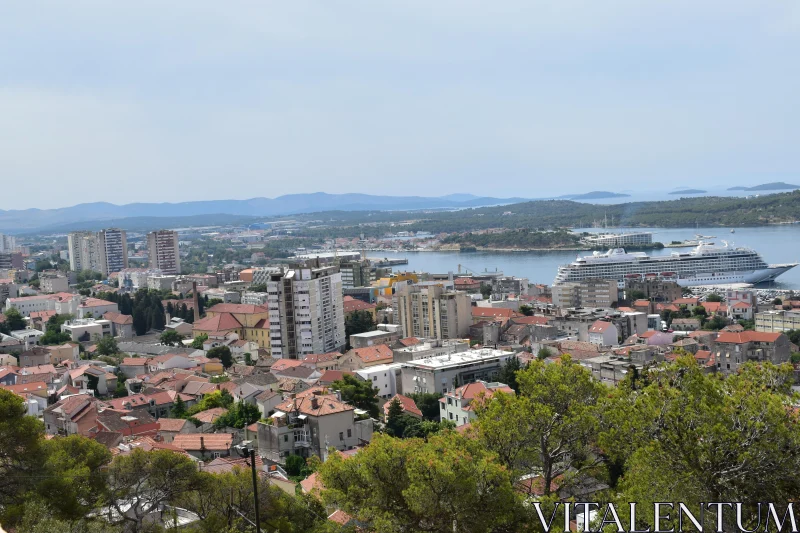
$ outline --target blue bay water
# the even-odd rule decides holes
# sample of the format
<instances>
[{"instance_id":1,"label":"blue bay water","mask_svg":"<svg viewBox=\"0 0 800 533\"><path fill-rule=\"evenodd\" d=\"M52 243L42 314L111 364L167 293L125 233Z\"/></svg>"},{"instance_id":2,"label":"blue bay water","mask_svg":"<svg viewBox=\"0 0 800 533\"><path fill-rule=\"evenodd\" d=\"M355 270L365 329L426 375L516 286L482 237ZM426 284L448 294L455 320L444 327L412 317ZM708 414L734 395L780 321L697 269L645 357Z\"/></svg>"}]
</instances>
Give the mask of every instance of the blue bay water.
<instances>
[{"instance_id":1,"label":"blue bay water","mask_svg":"<svg viewBox=\"0 0 800 533\"><path fill-rule=\"evenodd\" d=\"M396 272L404 270L437 273L458 272L458 264L462 266L462 272L469 271L478 272L500 270L506 275L526 277L533 283L552 283L559 265L571 262L578 254L585 255L591 252L561 251L514 252L373 252L368 253L369 257L407 258L410 264L393 267ZM635 231L653 231L653 240L665 243L694 239L696 234L717 237L710 240L720 245L724 239L731 245L748 247L758 252L767 263L789 263L800 262L800 225L780 225L754 228L735 228L735 233L731 235L730 228L636 228ZM781 276L773 286L780 289L800 289L800 267L796 267ZM687 252L692 248L667 248L648 252L654 255L665 255L676 251ZM581 231L597 232L607 230L586 229ZM608 232L634 231L623 229L615 229Z\"/></svg>"}]
</instances>

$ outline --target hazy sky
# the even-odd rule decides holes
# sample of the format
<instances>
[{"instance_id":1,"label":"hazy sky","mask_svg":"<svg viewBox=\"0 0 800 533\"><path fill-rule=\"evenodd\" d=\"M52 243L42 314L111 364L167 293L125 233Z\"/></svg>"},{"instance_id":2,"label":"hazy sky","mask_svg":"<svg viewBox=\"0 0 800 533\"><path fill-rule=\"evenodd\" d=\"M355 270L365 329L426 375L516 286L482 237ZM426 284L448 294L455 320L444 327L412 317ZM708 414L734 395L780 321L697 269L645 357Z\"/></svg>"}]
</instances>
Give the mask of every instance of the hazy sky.
<instances>
[{"instance_id":1,"label":"hazy sky","mask_svg":"<svg viewBox=\"0 0 800 533\"><path fill-rule=\"evenodd\" d=\"M761 183L776 180L800 182L800 2L796 0L744 1L536 0L504 1L439 0L289 1L43 1L0 2L0 208L57 207L99 199L119 203L253 197L317 191L433 195L466 192L482 195L533 197L584 190Z\"/></svg>"}]
</instances>

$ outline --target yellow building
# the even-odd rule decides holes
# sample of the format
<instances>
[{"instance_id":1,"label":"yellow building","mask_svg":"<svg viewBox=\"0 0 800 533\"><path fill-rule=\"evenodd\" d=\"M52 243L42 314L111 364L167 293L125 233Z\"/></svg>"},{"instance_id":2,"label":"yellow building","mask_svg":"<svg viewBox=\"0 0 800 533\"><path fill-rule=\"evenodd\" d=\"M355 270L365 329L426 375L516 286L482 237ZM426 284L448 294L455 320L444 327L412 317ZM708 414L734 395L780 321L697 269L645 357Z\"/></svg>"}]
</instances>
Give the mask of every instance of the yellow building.
<instances>
[{"instance_id":1,"label":"yellow building","mask_svg":"<svg viewBox=\"0 0 800 533\"><path fill-rule=\"evenodd\" d=\"M415 273L409 272L402 272L404 273L399 273L386 277L382 277L372 284L372 286L378 288L378 292L380 296L386 296L391 297L394 293L394 284L401 282L407 282L411 284L419 282L419 278Z\"/></svg>"},{"instance_id":2,"label":"yellow building","mask_svg":"<svg viewBox=\"0 0 800 533\"><path fill-rule=\"evenodd\" d=\"M214 306L206 311L206 317L193 324L193 334L195 338L202 334L211 335L223 335L230 332L238 334L240 339L255 342L263 349L270 350L269 312L266 307L244 304L226 304L222 303Z\"/></svg>"}]
</instances>

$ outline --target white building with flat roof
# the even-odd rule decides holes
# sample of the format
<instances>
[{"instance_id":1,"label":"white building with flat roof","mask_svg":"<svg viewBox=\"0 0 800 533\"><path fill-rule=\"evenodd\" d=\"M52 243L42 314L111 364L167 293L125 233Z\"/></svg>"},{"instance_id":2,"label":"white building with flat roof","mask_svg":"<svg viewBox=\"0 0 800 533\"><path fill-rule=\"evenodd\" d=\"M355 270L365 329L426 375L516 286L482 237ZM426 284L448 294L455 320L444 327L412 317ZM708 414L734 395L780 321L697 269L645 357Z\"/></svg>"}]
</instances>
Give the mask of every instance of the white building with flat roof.
<instances>
[{"instance_id":1,"label":"white building with flat roof","mask_svg":"<svg viewBox=\"0 0 800 533\"><path fill-rule=\"evenodd\" d=\"M377 365L355 371L356 374L364 380L370 383L378 391L377 395L384 399L389 399L393 397L397 394L397 382L400 375L401 367L400 363L387 364Z\"/></svg>"},{"instance_id":2,"label":"white building with flat roof","mask_svg":"<svg viewBox=\"0 0 800 533\"><path fill-rule=\"evenodd\" d=\"M462 385L480 380L490 382L495 381L503 364L512 357L517 357L517 353L495 349L484 348L421 359L401 363L401 394L409 394L419 392L444 394Z\"/></svg>"}]
</instances>

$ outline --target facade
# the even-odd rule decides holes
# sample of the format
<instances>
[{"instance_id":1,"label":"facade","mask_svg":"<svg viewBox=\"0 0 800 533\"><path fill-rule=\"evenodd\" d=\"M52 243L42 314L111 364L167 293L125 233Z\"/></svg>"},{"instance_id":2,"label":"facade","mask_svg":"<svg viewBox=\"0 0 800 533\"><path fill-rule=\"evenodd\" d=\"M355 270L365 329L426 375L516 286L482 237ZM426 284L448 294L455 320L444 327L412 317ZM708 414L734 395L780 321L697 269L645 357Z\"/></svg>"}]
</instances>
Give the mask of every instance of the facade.
<instances>
[{"instance_id":1,"label":"facade","mask_svg":"<svg viewBox=\"0 0 800 533\"><path fill-rule=\"evenodd\" d=\"M264 292L256 292L244 291L241 296L241 303L245 304L263 306L267 307L268 297L268 293Z\"/></svg>"},{"instance_id":2,"label":"facade","mask_svg":"<svg viewBox=\"0 0 800 533\"><path fill-rule=\"evenodd\" d=\"M336 267L311 268L297 267L272 275L268 284L269 331L272 357L302 359L305 354L326 353L341 350L346 344L341 275Z\"/></svg>"},{"instance_id":3,"label":"facade","mask_svg":"<svg viewBox=\"0 0 800 533\"><path fill-rule=\"evenodd\" d=\"M105 277L114 272L120 272L128 267L127 240L125 231L115 228L101 230L97 233L99 256L99 270Z\"/></svg>"},{"instance_id":4,"label":"facade","mask_svg":"<svg viewBox=\"0 0 800 533\"><path fill-rule=\"evenodd\" d=\"M69 282L67 277L62 272L55 270L47 270L39 273L38 277L40 281L40 291L46 293L50 293L65 292L69 290Z\"/></svg>"},{"instance_id":5,"label":"facade","mask_svg":"<svg viewBox=\"0 0 800 533\"><path fill-rule=\"evenodd\" d=\"M779 364L789 361L791 353L791 343L783 333L773 332L741 331L743 332L721 332L716 340L714 349L717 365L717 371L726 374L736 373L740 366L749 361L761 362L766 361Z\"/></svg>"},{"instance_id":6,"label":"facade","mask_svg":"<svg viewBox=\"0 0 800 533\"><path fill-rule=\"evenodd\" d=\"M388 400L396 395L398 388L397 386L400 376L401 363L393 363L391 364L384 364L376 365L361 369L355 371L355 374L365 381L371 383L372 387L378 391L378 396Z\"/></svg>"},{"instance_id":7,"label":"facade","mask_svg":"<svg viewBox=\"0 0 800 533\"><path fill-rule=\"evenodd\" d=\"M77 342L85 342L100 337L111 336L113 332L112 325L109 320L101 319L85 318L83 319L77 319L66 321L61 327L61 332L69 334L72 341Z\"/></svg>"},{"instance_id":8,"label":"facade","mask_svg":"<svg viewBox=\"0 0 800 533\"><path fill-rule=\"evenodd\" d=\"M255 342L260 348L270 349L270 310L265 307L254 305L221 303L206 310L206 317L193 324L193 336L196 337L204 333L210 338L219 337L229 334L236 334L239 340Z\"/></svg>"},{"instance_id":9,"label":"facade","mask_svg":"<svg viewBox=\"0 0 800 533\"><path fill-rule=\"evenodd\" d=\"M796 311L780 310L769 310L754 314L755 326L756 331L761 332L781 332L796 329L800 329L800 312Z\"/></svg>"},{"instance_id":10,"label":"facade","mask_svg":"<svg viewBox=\"0 0 800 533\"><path fill-rule=\"evenodd\" d=\"M596 279L588 279L577 282L569 282L554 286L552 290L552 297L554 306L563 307L612 308L618 301L618 283L612 280Z\"/></svg>"},{"instance_id":11,"label":"facade","mask_svg":"<svg viewBox=\"0 0 800 533\"><path fill-rule=\"evenodd\" d=\"M477 382L464 385L448 392L439 400L440 408L440 419L451 421L458 427L469 423L476 418L474 401L488 400L497 392L514 395L515 391L505 384L496 382L475 381Z\"/></svg>"},{"instance_id":12,"label":"facade","mask_svg":"<svg viewBox=\"0 0 800 533\"><path fill-rule=\"evenodd\" d=\"M177 280L177 276L173 275L157 274L152 274L147 277L147 288L153 290L171 290L173 283Z\"/></svg>"},{"instance_id":13,"label":"facade","mask_svg":"<svg viewBox=\"0 0 800 533\"><path fill-rule=\"evenodd\" d=\"M92 260L90 256L90 252L94 251L94 247L93 243L88 241L94 241L93 232L83 231L81 232L73 232L68 234L68 246L70 265L70 270L77 272L84 270L91 270Z\"/></svg>"},{"instance_id":14,"label":"facade","mask_svg":"<svg viewBox=\"0 0 800 533\"><path fill-rule=\"evenodd\" d=\"M180 274L181 271L178 232L169 230L160 230L148 233L147 240L148 244L149 264L150 268L160 270L163 274L172 275Z\"/></svg>"},{"instance_id":15,"label":"facade","mask_svg":"<svg viewBox=\"0 0 800 533\"><path fill-rule=\"evenodd\" d=\"M288 456L293 454L308 457L315 455L324 461L330 447L343 451L367 444L371 440L373 428L372 420L366 414L339 400L333 395L311 393L300 396L277 405L275 411L266 423L258 422L258 443L260 455L272 461L283 463Z\"/></svg>"},{"instance_id":16,"label":"facade","mask_svg":"<svg viewBox=\"0 0 800 533\"><path fill-rule=\"evenodd\" d=\"M16 245L16 241L15 237L8 235L0 234L0 252L12 252L16 251L17 246Z\"/></svg>"},{"instance_id":17,"label":"facade","mask_svg":"<svg viewBox=\"0 0 800 533\"><path fill-rule=\"evenodd\" d=\"M615 325L611 321L596 320L590 327L588 331L588 342L602 346L610 346L618 344L619 340L619 334Z\"/></svg>"},{"instance_id":18,"label":"facade","mask_svg":"<svg viewBox=\"0 0 800 533\"><path fill-rule=\"evenodd\" d=\"M409 361L401 364L401 389L399 393L407 395L416 392L436 393L444 394L462 385L480 380L487 381L494 381L499 372L502 365L509 359L517 356L514 352L486 348Z\"/></svg>"},{"instance_id":19,"label":"facade","mask_svg":"<svg viewBox=\"0 0 800 533\"><path fill-rule=\"evenodd\" d=\"M371 279L371 268L368 261L364 260L358 260L356 261L343 261L339 264L340 272L342 276L342 287L346 289L368 286L375 279Z\"/></svg>"},{"instance_id":20,"label":"facade","mask_svg":"<svg viewBox=\"0 0 800 533\"><path fill-rule=\"evenodd\" d=\"M402 326L404 336L441 339L463 338L469 334L469 328L472 322L471 301L470 297L467 293L447 290L438 284L415 284L399 287L393 299L395 311L394 319L396 324Z\"/></svg>"},{"instance_id":21,"label":"facade","mask_svg":"<svg viewBox=\"0 0 800 533\"><path fill-rule=\"evenodd\" d=\"M648 232L634 232L632 233L611 233L599 234L588 236L582 239L582 242L590 246L601 248L630 247L647 246L652 244L652 233Z\"/></svg>"},{"instance_id":22,"label":"facade","mask_svg":"<svg viewBox=\"0 0 800 533\"><path fill-rule=\"evenodd\" d=\"M635 291L643 294L645 300L652 302L672 302L682 297L682 289L676 282L657 279L643 279L639 277L633 278L626 278L624 285L627 294L629 295Z\"/></svg>"}]
</instances>

